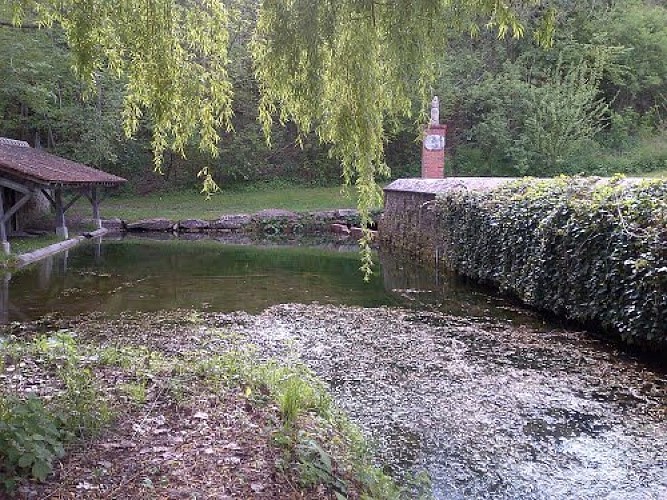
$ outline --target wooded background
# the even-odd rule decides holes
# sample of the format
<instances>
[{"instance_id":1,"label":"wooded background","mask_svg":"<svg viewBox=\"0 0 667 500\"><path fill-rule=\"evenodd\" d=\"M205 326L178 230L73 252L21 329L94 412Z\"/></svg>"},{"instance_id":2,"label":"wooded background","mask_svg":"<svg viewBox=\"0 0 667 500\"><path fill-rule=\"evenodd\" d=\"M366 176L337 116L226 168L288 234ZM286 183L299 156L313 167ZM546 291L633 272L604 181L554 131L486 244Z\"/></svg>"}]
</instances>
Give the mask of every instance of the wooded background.
<instances>
[{"instance_id":1,"label":"wooded background","mask_svg":"<svg viewBox=\"0 0 667 500\"><path fill-rule=\"evenodd\" d=\"M432 90L441 98L441 118L449 125L447 173L465 175L526 175L639 173L667 169L667 145L665 123L667 108L667 8L663 1L645 0L603 1L597 0L554 0L546 3L557 9L557 24L552 48L540 48L531 37L498 39L497 33L483 30L471 38L470 33L448 34L447 49L436 63L438 76ZM168 150L164 155L163 176L153 173L150 120L142 120L136 136L128 140L123 131L122 102L125 80L103 72L95 75L97 87L94 93L73 72L72 56L60 27L42 28L0 26L0 134L46 148L51 151L129 178L128 190L140 193L198 185L196 174L206 165L222 187L261 181L280 183L329 184L340 183L342 168L313 134L306 136L302 146L297 145L297 129L292 123L274 126L271 149L267 145L257 117L259 93L248 45L256 22L256 0L230 2L236 14L230 25L230 73L234 86L234 132L222 134L217 159L199 151L195 144L186 146L186 158ZM392 134L386 146L386 159L393 177L417 176L420 168L419 119L412 118L391 125ZM428 104L414 99L415 117Z\"/></svg>"}]
</instances>

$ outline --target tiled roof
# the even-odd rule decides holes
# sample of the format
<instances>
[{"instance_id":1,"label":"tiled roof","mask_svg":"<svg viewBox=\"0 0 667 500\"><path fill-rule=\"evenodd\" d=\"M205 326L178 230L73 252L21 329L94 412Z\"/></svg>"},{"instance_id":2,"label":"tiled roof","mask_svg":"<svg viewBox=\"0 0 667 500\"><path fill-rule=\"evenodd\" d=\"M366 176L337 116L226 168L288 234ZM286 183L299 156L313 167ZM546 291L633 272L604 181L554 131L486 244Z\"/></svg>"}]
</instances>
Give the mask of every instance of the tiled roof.
<instances>
[{"instance_id":1,"label":"tiled roof","mask_svg":"<svg viewBox=\"0 0 667 500\"><path fill-rule=\"evenodd\" d=\"M30 147L28 143L25 141L18 140L6 138L4 137L0 137L0 145L10 145L22 147Z\"/></svg>"},{"instance_id":2,"label":"tiled roof","mask_svg":"<svg viewBox=\"0 0 667 500\"><path fill-rule=\"evenodd\" d=\"M106 185L116 185L126 182L125 179L70 160L53 155L41 150L32 148L22 141L0 138L0 175L5 174L21 179L26 179L38 184L51 185L91 185L95 184Z\"/></svg>"}]
</instances>

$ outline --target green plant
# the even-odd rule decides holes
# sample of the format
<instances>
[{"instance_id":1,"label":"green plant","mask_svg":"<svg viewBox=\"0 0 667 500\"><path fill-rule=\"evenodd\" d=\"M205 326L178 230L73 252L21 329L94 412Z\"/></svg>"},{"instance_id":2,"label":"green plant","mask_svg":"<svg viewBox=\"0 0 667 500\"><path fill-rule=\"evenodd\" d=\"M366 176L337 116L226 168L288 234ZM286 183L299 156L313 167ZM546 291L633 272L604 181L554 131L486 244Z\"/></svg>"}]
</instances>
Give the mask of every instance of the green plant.
<instances>
[{"instance_id":1,"label":"green plant","mask_svg":"<svg viewBox=\"0 0 667 500\"><path fill-rule=\"evenodd\" d=\"M582 61L568 67L560 60L555 67L546 73L546 81L539 86L531 84L529 88L525 120L520 134L513 147L513 157L517 159L522 173L529 172L531 166L540 168L533 174L552 175L561 172L569 159L582 150L593 137L604 128L610 107L606 101L598 96L601 68L593 67Z\"/></svg>"},{"instance_id":2,"label":"green plant","mask_svg":"<svg viewBox=\"0 0 667 500\"><path fill-rule=\"evenodd\" d=\"M95 349L93 353L98 358L98 363L102 365L115 366L128 370L132 370L136 374L145 374L161 368L165 363L164 357L159 353L142 346L138 347L132 346L106 346L101 349Z\"/></svg>"},{"instance_id":3,"label":"green plant","mask_svg":"<svg viewBox=\"0 0 667 500\"><path fill-rule=\"evenodd\" d=\"M78 353L76 342L72 333L67 330L60 330L50 335L43 335L35 339L34 343L34 347L37 354L46 357L49 362L64 364L76 362Z\"/></svg>"},{"instance_id":4,"label":"green plant","mask_svg":"<svg viewBox=\"0 0 667 500\"><path fill-rule=\"evenodd\" d=\"M348 487L347 483L336 470L335 464L329 452L324 449L315 439L309 438L299 439L294 449L298 466L299 478L302 484L306 487L320 484L324 484L332 488L337 496L347 498Z\"/></svg>"},{"instance_id":5,"label":"green plant","mask_svg":"<svg viewBox=\"0 0 667 500\"><path fill-rule=\"evenodd\" d=\"M436 206L438 244L444 265L459 274L497 286L502 291L516 296L527 304L573 320L592 324L621 337L627 343L655 350L667 349L667 207L667 181L628 183L619 177L605 182L597 178L560 178L546 180L523 180L491 192L453 192L440 197Z\"/></svg>"},{"instance_id":6,"label":"green plant","mask_svg":"<svg viewBox=\"0 0 667 500\"><path fill-rule=\"evenodd\" d=\"M320 402L320 396L312 386L297 376L290 376L280 383L278 387L277 399L280 411L286 425L292 425L300 414L306 411L317 408Z\"/></svg>"},{"instance_id":7,"label":"green plant","mask_svg":"<svg viewBox=\"0 0 667 500\"><path fill-rule=\"evenodd\" d=\"M29 475L38 480L44 480L51 471L54 460L64 455L64 444L67 434L62 428L62 422L44 407L41 401L35 397L31 397L26 400L21 400L15 397L5 396L0 396L0 471L0 479L6 489L11 490L22 476Z\"/></svg>"},{"instance_id":8,"label":"green plant","mask_svg":"<svg viewBox=\"0 0 667 500\"><path fill-rule=\"evenodd\" d=\"M112 413L108 403L96 388L94 377L90 369L72 365L69 365L59 370L59 375L65 386L65 390L59 399L61 417L67 429L79 437L96 434L112 419Z\"/></svg>"},{"instance_id":9,"label":"green plant","mask_svg":"<svg viewBox=\"0 0 667 500\"><path fill-rule=\"evenodd\" d=\"M141 405L145 403L148 395L147 389L145 381L141 381L137 382L132 382L119 385L119 390L123 393L129 398L131 402L137 405Z\"/></svg>"}]
</instances>

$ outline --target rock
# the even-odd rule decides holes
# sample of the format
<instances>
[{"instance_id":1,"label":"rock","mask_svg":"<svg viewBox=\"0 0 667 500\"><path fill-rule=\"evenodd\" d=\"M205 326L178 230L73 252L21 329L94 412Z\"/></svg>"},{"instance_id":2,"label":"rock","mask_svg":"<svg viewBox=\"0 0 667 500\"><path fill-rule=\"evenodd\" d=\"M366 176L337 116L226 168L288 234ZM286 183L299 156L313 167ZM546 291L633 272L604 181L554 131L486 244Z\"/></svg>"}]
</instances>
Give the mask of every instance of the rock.
<instances>
[{"instance_id":1,"label":"rock","mask_svg":"<svg viewBox=\"0 0 667 500\"><path fill-rule=\"evenodd\" d=\"M101 221L102 227L112 232L125 232L125 222L118 218L112 218L110 219L102 219Z\"/></svg>"},{"instance_id":2,"label":"rock","mask_svg":"<svg viewBox=\"0 0 667 500\"><path fill-rule=\"evenodd\" d=\"M290 211L278 209L268 209L258 212L253 215L253 221L256 225L256 228L267 235L290 234L299 232L302 228L301 224L297 222L299 219L299 214Z\"/></svg>"},{"instance_id":3,"label":"rock","mask_svg":"<svg viewBox=\"0 0 667 500\"><path fill-rule=\"evenodd\" d=\"M276 219L294 219L298 218L298 214L287 210L277 209L266 209L261 211L254 214L254 218L259 220L260 222L264 222Z\"/></svg>"},{"instance_id":4,"label":"rock","mask_svg":"<svg viewBox=\"0 0 667 500\"><path fill-rule=\"evenodd\" d=\"M146 219L142 220L132 223L126 225L128 231L171 231L174 225L173 221L163 218L155 218L151 219Z\"/></svg>"},{"instance_id":5,"label":"rock","mask_svg":"<svg viewBox=\"0 0 667 500\"><path fill-rule=\"evenodd\" d=\"M363 236L363 232L362 228L358 227L352 227L350 230L350 236L354 239L358 240L362 238Z\"/></svg>"},{"instance_id":6,"label":"rock","mask_svg":"<svg viewBox=\"0 0 667 500\"><path fill-rule=\"evenodd\" d=\"M181 232L179 235L179 239L189 241L196 241L209 238L208 237L208 233L206 232Z\"/></svg>"},{"instance_id":7,"label":"rock","mask_svg":"<svg viewBox=\"0 0 667 500\"><path fill-rule=\"evenodd\" d=\"M234 215L225 215L216 220L209 223L209 228L213 230L224 232L241 230L243 229L252 222L251 216L246 214L238 214Z\"/></svg>"},{"instance_id":8,"label":"rock","mask_svg":"<svg viewBox=\"0 0 667 500\"><path fill-rule=\"evenodd\" d=\"M206 231L209 227L209 222L204 220L196 219L186 219L188 220L183 220L178 223L178 230L184 232L199 232Z\"/></svg>"},{"instance_id":9,"label":"rock","mask_svg":"<svg viewBox=\"0 0 667 500\"><path fill-rule=\"evenodd\" d=\"M333 221L338 218L336 210L330 210L328 211L321 211L309 212L309 216L314 220L320 222Z\"/></svg>"},{"instance_id":10,"label":"rock","mask_svg":"<svg viewBox=\"0 0 667 500\"><path fill-rule=\"evenodd\" d=\"M260 483L251 483L251 485L250 486L253 492L258 493L262 492L266 487L264 484Z\"/></svg>"},{"instance_id":11,"label":"rock","mask_svg":"<svg viewBox=\"0 0 667 500\"><path fill-rule=\"evenodd\" d=\"M332 233L337 234L344 235L346 236L350 235L350 229L346 226L348 225L334 223L330 225L330 229Z\"/></svg>"},{"instance_id":12,"label":"rock","mask_svg":"<svg viewBox=\"0 0 667 500\"><path fill-rule=\"evenodd\" d=\"M340 209L335 211L336 217L345 219L350 218L358 217L359 214L357 209Z\"/></svg>"},{"instance_id":13,"label":"rock","mask_svg":"<svg viewBox=\"0 0 667 500\"><path fill-rule=\"evenodd\" d=\"M352 227L350 230L350 235L353 239L358 240L362 238L364 234L364 233L361 227ZM378 231L374 230L370 230L370 237L371 241L377 239L378 235Z\"/></svg>"}]
</instances>

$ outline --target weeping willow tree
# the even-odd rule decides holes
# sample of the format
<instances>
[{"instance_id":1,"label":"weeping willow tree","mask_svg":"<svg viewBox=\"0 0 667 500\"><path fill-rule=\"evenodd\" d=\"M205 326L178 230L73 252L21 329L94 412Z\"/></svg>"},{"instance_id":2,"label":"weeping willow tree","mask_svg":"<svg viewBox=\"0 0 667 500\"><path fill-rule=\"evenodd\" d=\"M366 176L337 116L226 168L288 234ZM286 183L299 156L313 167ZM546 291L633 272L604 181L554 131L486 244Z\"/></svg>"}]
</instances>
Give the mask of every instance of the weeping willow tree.
<instances>
[{"instance_id":1,"label":"weeping willow tree","mask_svg":"<svg viewBox=\"0 0 667 500\"><path fill-rule=\"evenodd\" d=\"M188 141L197 140L201 149L216 155L220 131L231 131L232 104L233 90L227 70L230 16L227 8L217 0L0 0L0 13L5 13L10 19L0 20L0 24L30 29L58 25L62 28L70 47L75 71L93 91L98 76L104 73L115 75L124 82L123 117L125 131L128 137L137 132L141 119L146 118L152 130L152 145L156 169L160 170L164 151L169 148L182 154ZM204 170L204 188L210 191L216 186Z\"/></svg>"},{"instance_id":2,"label":"weeping willow tree","mask_svg":"<svg viewBox=\"0 0 667 500\"><path fill-rule=\"evenodd\" d=\"M449 33L467 31L474 35L483 29L495 30L498 36L523 36L525 21L535 15L532 7L539 8L540 0L189 0L0 0L0 4L11 18L0 23L15 26L60 24L73 51L75 71L94 88L96 75L108 70L126 80L123 115L127 135L134 134L144 114L152 125L154 158L158 169L166 147L182 153L187 142L197 139L201 148L215 155L219 133L231 130L232 88L227 71L230 17L238 6L256 8L257 23L251 47L261 94L259 118L269 140L273 120L295 123L302 134L314 131L342 164L345 184L355 186L363 222L369 222L369 211L380 199L381 193L375 179L388 172L383 153L389 125L399 118L412 116L414 98L425 101ZM534 34L539 43L548 45L555 20L553 10L543 11ZM368 232L362 241L362 269L368 275L372 266ZM216 189L214 181L203 171L205 191Z\"/></svg>"}]
</instances>

